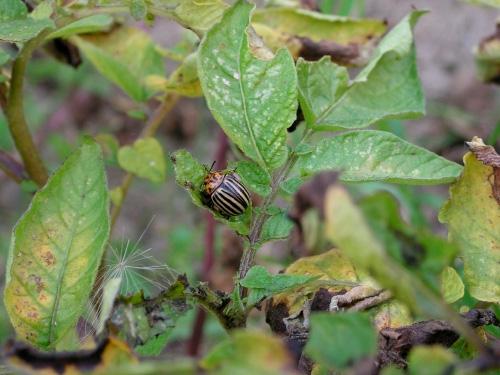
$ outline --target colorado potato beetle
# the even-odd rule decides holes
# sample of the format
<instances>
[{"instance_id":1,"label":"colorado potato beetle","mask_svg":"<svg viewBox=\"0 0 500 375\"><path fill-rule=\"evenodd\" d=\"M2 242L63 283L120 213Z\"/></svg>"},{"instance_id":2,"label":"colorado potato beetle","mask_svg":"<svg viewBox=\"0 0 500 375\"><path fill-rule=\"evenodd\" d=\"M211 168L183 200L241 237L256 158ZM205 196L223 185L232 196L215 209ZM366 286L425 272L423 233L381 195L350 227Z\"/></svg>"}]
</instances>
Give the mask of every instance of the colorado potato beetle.
<instances>
[{"instance_id":1,"label":"colorado potato beetle","mask_svg":"<svg viewBox=\"0 0 500 375\"><path fill-rule=\"evenodd\" d=\"M246 187L242 184L238 175L233 171L221 170L223 171L209 171L206 176L203 183L202 192L203 203L211 209L216 212L227 218L242 214L250 204L250 195Z\"/></svg>"}]
</instances>

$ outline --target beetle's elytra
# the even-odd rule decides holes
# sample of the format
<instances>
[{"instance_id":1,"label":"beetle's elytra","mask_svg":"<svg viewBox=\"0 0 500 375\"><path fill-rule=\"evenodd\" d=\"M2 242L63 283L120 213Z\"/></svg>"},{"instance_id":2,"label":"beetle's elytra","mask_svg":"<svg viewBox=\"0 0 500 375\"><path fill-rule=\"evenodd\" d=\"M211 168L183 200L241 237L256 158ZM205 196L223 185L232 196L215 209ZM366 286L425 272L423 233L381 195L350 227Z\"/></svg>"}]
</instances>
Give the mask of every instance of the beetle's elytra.
<instances>
[{"instance_id":1,"label":"beetle's elytra","mask_svg":"<svg viewBox=\"0 0 500 375\"><path fill-rule=\"evenodd\" d=\"M214 211L227 218L242 214L250 204L250 195L246 187L242 184L238 175L232 171L214 171L207 174L204 180L202 191L202 195L204 204Z\"/></svg>"}]
</instances>

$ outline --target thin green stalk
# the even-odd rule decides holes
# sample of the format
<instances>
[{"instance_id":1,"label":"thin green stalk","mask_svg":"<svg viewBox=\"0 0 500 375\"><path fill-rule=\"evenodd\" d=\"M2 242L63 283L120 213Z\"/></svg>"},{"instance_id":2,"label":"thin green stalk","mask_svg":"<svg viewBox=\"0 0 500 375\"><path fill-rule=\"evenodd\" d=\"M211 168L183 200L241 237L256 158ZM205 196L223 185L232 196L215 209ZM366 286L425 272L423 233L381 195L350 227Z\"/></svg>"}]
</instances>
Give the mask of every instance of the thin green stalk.
<instances>
[{"instance_id":1,"label":"thin green stalk","mask_svg":"<svg viewBox=\"0 0 500 375\"><path fill-rule=\"evenodd\" d=\"M43 42L45 38L51 31L46 29L36 37L26 43L13 63L10 84L5 111L8 122L9 129L17 150L20 154L27 172L31 179L40 187L44 186L48 178L48 174L33 140L26 121L24 113L23 96L23 86L26 69L28 63L34 50Z\"/></svg>"},{"instance_id":2,"label":"thin green stalk","mask_svg":"<svg viewBox=\"0 0 500 375\"><path fill-rule=\"evenodd\" d=\"M271 186L271 192L261 206L261 211L255 218L252 223L250 233L248 237L249 241L249 246L244 251L240 262L239 273L239 279L244 278L249 269L253 265L263 226L268 217L267 210L270 205L274 202L279 191L280 185L288 176L298 159L298 155L293 151L285 164L274 177ZM299 143L299 145L306 141L312 133L312 129L307 129L304 133L303 137Z\"/></svg>"},{"instance_id":3,"label":"thin green stalk","mask_svg":"<svg viewBox=\"0 0 500 375\"><path fill-rule=\"evenodd\" d=\"M155 111L144 128L140 138L153 137L167 114L169 113L177 101L179 97L177 94L172 93L168 93L163 101ZM123 178L120 187L122 191L122 198L119 203L112 208L111 217L111 223L110 236L120 214L122 206L132 182L133 182L134 177L129 171ZM97 295L98 291L101 290L101 286L104 280L105 269L106 267L104 256L101 262L93 289L98 301L100 300L101 296Z\"/></svg>"},{"instance_id":4,"label":"thin green stalk","mask_svg":"<svg viewBox=\"0 0 500 375\"><path fill-rule=\"evenodd\" d=\"M179 98L177 94L168 93L161 104L155 111L145 127L140 137L141 138L145 138L154 136L158 128L167 114L169 113ZM123 178L120 187L122 191L122 198L118 204L113 207L111 215L111 231L112 231L120 214L123 203L126 197L131 184L134 178L133 174L129 172Z\"/></svg>"}]
</instances>

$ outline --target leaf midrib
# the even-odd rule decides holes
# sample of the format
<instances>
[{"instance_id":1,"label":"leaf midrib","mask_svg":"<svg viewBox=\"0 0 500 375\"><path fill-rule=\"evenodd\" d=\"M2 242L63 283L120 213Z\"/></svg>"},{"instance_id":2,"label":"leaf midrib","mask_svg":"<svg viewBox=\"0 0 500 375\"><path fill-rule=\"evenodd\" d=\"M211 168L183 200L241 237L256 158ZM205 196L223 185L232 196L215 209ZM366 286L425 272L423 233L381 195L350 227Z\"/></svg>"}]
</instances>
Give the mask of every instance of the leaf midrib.
<instances>
[{"instance_id":1,"label":"leaf midrib","mask_svg":"<svg viewBox=\"0 0 500 375\"><path fill-rule=\"evenodd\" d=\"M246 97L242 82L243 81L243 77L241 65L241 56L244 51L244 42L246 39L248 44L248 40L246 28L241 39L240 37L239 53L237 57L237 67L238 71L239 79L237 79L240 90L240 93L242 101L243 109L245 120L245 124L249 133L252 143L257 153L260 162L264 166L266 171L268 171L268 166L264 159L262 155L254 134L251 125L247 110L246 101L245 102Z\"/></svg>"},{"instance_id":2,"label":"leaf midrib","mask_svg":"<svg viewBox=\"0 0 500 375\"><path fill-rule=\"evenodd\" d=\"M57 278L57 285L54 302L49 325L48 340L48 345L51 345L53 342L53 336L56 324L56 320L62 293L62 286L63 280L66 274L66 270L68 262L69 257L69 253L73 243L76 231L78 225L75 225L75 221L77 222L80 215L78 214L74 216L73 223L71 227L70 235L69 240L67 244L64 248L64 256L61 270ZM81 214L83 202L88 192L85 191L80 194L80 198L78 203L78 207L75 211Z\"/></svg>"}]
</instances>

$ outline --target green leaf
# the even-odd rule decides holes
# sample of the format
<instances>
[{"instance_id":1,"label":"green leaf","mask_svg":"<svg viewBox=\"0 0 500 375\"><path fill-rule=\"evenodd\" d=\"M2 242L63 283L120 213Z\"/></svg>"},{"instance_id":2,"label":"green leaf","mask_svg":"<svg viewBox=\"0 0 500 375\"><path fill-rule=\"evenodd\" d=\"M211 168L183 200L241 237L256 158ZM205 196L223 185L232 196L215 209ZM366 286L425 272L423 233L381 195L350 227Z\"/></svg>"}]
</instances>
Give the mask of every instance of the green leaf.
<instances>
[{"instance_id":1,"label":"green leaf","mask_svg":"<svg viewBox=\"0 0 500 375\"><path fill-rule=\"evenodd\" d=\"M373 194L366 196L360 201L360 206L374 234L381 243L388 254L399 263L407 267L418 277L432 283L432 287L439 288L439 277L443 269L447 267L455 258L458 248L447 240L430 232L426 228L418 229L407 223L402 216L402 208L395 197L387 191L379 191Z\"/></svg>"},{"instance_id":2,"label":"green leaf","mask_svg":"<svg viewBox=\"0 0 500 375\"><path fill-rule=\"evenodd\" d=\"M250 292L248 297L247 306L252 306L254 305L263 299L271 296L297 287L301 287L308 283L317 279L318 277L314 276L300 275L292 275L282 274L272 275L263 266L253 266L247 273L244 279L240 280L240 284L244 287L249 288Z\"/></svg>"},{"instance_id":3,"label":"green leaf","mask_svg":"<svg viewBox=\"0 0 500 375\"><path fill-rule=\"evenodd\" d=\"M425 12L419 11L414 11L404 19L385 36L377 48L370 62L358 75L350 86L338 100L330 102L329 106L315 119L313 127L318 130L335 130L339 128L358 128L365 127L379 120L390 118L412 118L425 113L425 102L417 70L412 31L414 25L418 19Z\"/></svg>"},{"instance_id":4,"label":"green leaf","mask_svg":"<svg viewBox=\"0 0 500 375\"><path fill-rule=\"evenodd\" d=\"M118 152L118 163L123 169L140 177L145 178L153 182L160 182L164 181L166 174L166 164L161 144L154 138L150 137L150 138L139 139L134 142L133 146L122 146Z\"/></svg>"},{"instance_id":5,"label":"green leaf","mask_svg":"<svg viewBox=\"0 0 500 375\"><path fill-rule=\"evenodd\" d=\"M478 300L500 303L500 204L495 198L495 188L492 182L495 168L484 164L471 153L467 153L464 157L464 163L465 167L461 176L450 188L450 198L440 211L439 220L447 225L450 239L458 244L461 250L464 261L464 280L470 294Z\"/></svg>"},{"instance_id":6,"label":"green leaf","mask_svg":"<svg viewBox=\"0 0 500 375\"><path fill-rule=\"evenodd\" d=\"M26 18L28 14L28 10L25 4L20 0L2 0L0 3L0 21L7 21L11 20L16 19Z\"/></svg>"},{"instance_id":7,"label":"green leaf","mask_svg":"<svg viewBox=\"0 0 500 375\"><path fill-rule=\"evenodd\" d=\"M256 10L252 18L252 22L263 24L279 32L289 36L297 36L309 38L317 42L328 40L344 46L352 44L364 44L383 34L387 28L384 21L372 19L356 19L323 14L298 8L277 7Z\"/></svg>"},{"instance_id":8,"label":"green leaf","mask_svg":"<svg viewBox=\"0 0 500 375\"><path fill-rule=\"evenodd\" d=\"M458 300L464 296L464 285L460 277L453 267L446 267L441 274L441 293L444 299L448 303L452 303Z\"/></svg>"},{"instance_id":9,"label":"green leaf","mask_svg":"<svg viewBox=\"0 0 500 375\"><path fill-rule=\"evenodd\" d=\"M255 289L265 289L273 293L278 293L294 287L300 286L308 282L316 279L318 277L312 276L314 277L303 275L292 275L282 274L272 275L264 267L256 265L250 269L244 279L240 280L240 283L243 287Z\"/></svg>"},{"instance_id":10,"label":"green leaf","mask_svg":"<svg viewBox=\"0 0 500 375\"><path fill-rule=\"evenodd\" d=\"M128 0L130 12L133 18L138 21L143 20L146 16L148 9L145 0Z\"/></svg>"},{"instance_id":11,"label":"green leaf","mask_svg":"<svg viewBox=\"0 0 500 375\"><path fill-rule=\"evenodd\" d=\"M203 359L200 364L202 368L210 373L221 375L251 375L255 374L264 375L272 375L288 373L293 366L289 353L279 338L255 331L249 330L232 331L231 337L218 345L209 352Z\"/></svg>"},{"instance_id":12,"label":"green leaf","mask_svg":"<svg viewBox=\"0 0 500 375\"><path fill-rule=\"evenodd\" d=\"M251 189L251 190L264 197L270 194L271 190L271 181L269 175L261 168L256 163L249 161L244 160L236 163L234 167L236 173L240 176L242 181L244 185Z\"/></svg>"},{"instance_id":13,"label":"green leaf","mask_svg":"<svg viewBox=\"0 0 500 375\"><path fill-rule=\"evenodd\" d=\"M36 20L41 19L46 19L50 18L53 12L52 3L47 1L48 2L43 2L37 5L35 9L30 13L29 17Z\"/></svg>"},{"instance_id":14,"label":"green leaf","mask_svg":"<svg viewBox=\"0 0 500 375\"><path fill-rule=\"evenodd\" d=\"M345 368L359 360L370 356L376 353L377 343L377 335L374 328L371 323L369 316L362 313L340 313L336 314L326 313L316 313L311 315L311 330L309 338L304 351L315 361L331 369L340 369Z\"/></svg>"},{"instance_id":15,"label":"green leaf","mask_svg":"<svg viewBox=\"0 0 500 375\"><path fill-rule=\"evenodd\" d=\"M121 203L123 199L124 194L123 193L123 188L120 186L117 187L109 191L110 198L112 202L115 206L121 205Z\"/></svg>"},{"instance_id":16,"label":"green leaf","mask_svg":"<svg viewBox=\"0 0 500 375\"><path fill-rule=\"evenodd\" d=\"M262 243L273 240L283 239L288 237L294 225L292 221L288 217L286 211L281 210L276 213L268 218L262 227L262 231L260 241Z\"/></svg>"},{"instance_id":17,"label":"green leaf","mask_svg":"<svg viewBox=\"0 0 500 375\"><path fill-rule=\"evenodd\" d=\"M207 173L207 168L196 160L187 150L179 150L173 153L171 158L174 164L177 184L188 191L194 204L200 207L204 207L202 203L201 192L203 185L203 181Z\"/></svg>"},{"instance_id":18,"label":"green leaf","mask_svg":"<svg viewBox=\"0 0 500 375\"><path fill-rule=\"evenodd\" d=\"M498 8L500 8L500 0L461 0L475 5L477 5L488 6Z\"/></svg>"},{"instance_id":19,"label":"green leaf","mask_svg":"<svg viewBox=\"0 0 500 375\"><path fill-rule=\"evenodd\" d=\"M199 35L202 35L221 19L223 12L227 9L228 5L223 0L205 0L201 1L197 0L175 0L173 1L156 2L155 7L155 13L176 19L175 20L180 24L188 29L192 30Z\"/></svg>"},{"instance_id":20,"label":"green leaf","mask_svg":"<svg viewBox=\"0 0 500 375\"><path fill-rule=\"evenodd\" d=\"M16 19L7 21L0 23L0 41L12 42L17 43L22 43L34 38L45 29L54 27L53 21L49 19L39 19L35 20L30 18L25 18L21 19Z\"/></svg>"},{"instance_id":21,"label":"green leaf","mask_svg":"<svg viewBox=\"0 0 500 375\"><path fill-rule=\"evenodd\" d=\"M280 50L274 55L264 47L255 34L247 34L250 12L254 6L240 0L224 14L222 20L207 33L200 46L198 54L198 72L208 107L227 135L246 155L255 161L268 172L282 165L287 158L288 152L286 144L287 129L295 118L297 105L296 74L293 60L288 51L284 49Z\"/></svg>"},{"instance_id":22,"label":"green leaf","mask_svg":"<svg viewBox=\"0 0 500 375\"><path fill-rule=\"evenodd\" d=\"M456 359L452 352L441 346L437 345L431 346L417 346L412 349L408 357L408 373L411 375L419 375L423 374L430 375L441 375L448 372L453 364L455 363Z\"/></svg>"},{"instance_id":23,"label":"green leaf","mask_svg":"<svg viewBox=\"0 0 500 375\"><path fill-rule=\"evenodd\" d=\"M293 177L281 183L280 188L283 193L289 196L290 196L296 193L299 189L301 185L305 182L305 178L299 177Z\"/></svg>"},{"instance_id":24,"label":"green leaf","mask_svg":"<svg viewBox=\"0 0 500 375\"><path fill-rule=\"evenodd\" d=\"M459 175L462 168L457 164L447 160L423 148L413 145L390 133L386 132L369 130L347 132L334 137L321 140L313 153L300 156L297 165L303 174L310 175L325 170L337 170L342 172L341 178L345 181L384 181L396 183L420 185L439 184L454 181Z\"/></svg>"},{"instance_id":25,"label":"green leaf","mask_svg":"<svg viewBox=\"0 0 500 375\"><path fill-rule=\"evenodd\" d=\"M35 195L29 208L16 225L9 254L4 300L10 319L20 338L41 349L52 349L71 329L75 329L79 317L83 312L93 285L109 233L108 197L104 169L100 147L93 141L87 138L79 149L69 157L66 161L51 177L46 186Z\"/></svg>"},{"instance_id":26,"label":"green leaf","mask_svg":"<svg viewBox=\"0 0 500 375\"><path fill-rule=\"evenodd\" d=\"M32 13L28 15L28 11L26 6L21 0L2 0L0 3L0 41L4 41L18 43L23 43L35 37L46 28L51 28L55 27L54 22L49 18L52 9L50 5L46 3L40 4Z\"/></svg>"},{"instance_id":27,"label":"green leaf","mask_svg":"<svg viewBox=\"0 0 500 375\"><path fill-rule=\"evenodd\" d=\"M330 105L338 100L348 87L349 78L347 68L334 64L329 56L325 56L321 60L313 62L309 62L301 58L297 62L298 92L299 101L307 123L312 126L316 120Z\"/></svg>"},{"instance_id":28,"label":"green leaf","mask_svg":"<svg viewBox=\"0 0 500 375\"><path fill-rule=\"evenodd\" d=\"M58 38L67 38L74 35L80 34L91 33L108 30L111 26L113 22L113 18L109 15L105 14L95 14L75 21L66 25L59 29L51 33L48 37L49 39Z\"/></svg>"},{"instance_id":29,"label":"green leaf","mask_svg":"<svg viewBox=\"0 0 500 375\"><path fill-rule=\"evenodd\" d=\"M134 350L136 353L142 356L156 356L160 355L163 350L164 350L173 329L172 327L165 332L156 336L153 338L148 340L145 344L137 346Z\"/></svg>"},{"instance_id":30,"label":"green leaf","mask_svg":"<svg viewBox=\"0 0 500 375\"><path fill-rule=\"evenodd\" d=\"M119 27L108 33L74 37L76 44L101 74L124 90L131 98L137 101L145 101L155 93L146 87L146 80L149 75L164 75L164 65L163 58L158 48L147 33L137 28L125 27Z\"/></svg>"}]
</instances>

